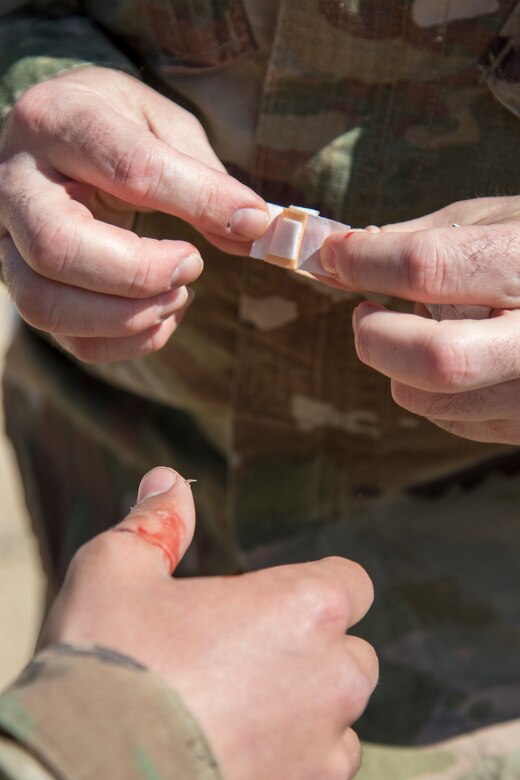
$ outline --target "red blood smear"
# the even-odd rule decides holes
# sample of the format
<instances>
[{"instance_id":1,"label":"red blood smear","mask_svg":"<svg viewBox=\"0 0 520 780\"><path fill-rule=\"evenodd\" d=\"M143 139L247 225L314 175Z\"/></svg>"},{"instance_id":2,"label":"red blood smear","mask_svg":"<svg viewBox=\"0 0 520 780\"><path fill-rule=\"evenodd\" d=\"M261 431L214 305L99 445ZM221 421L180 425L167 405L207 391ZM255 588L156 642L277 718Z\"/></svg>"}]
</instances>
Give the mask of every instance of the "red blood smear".
<instances>
[{"instance_id":1,"label":"red blood smear","mask_svg":"<svg viewBox=\"0 0 520 780\"><path fill-rule=\"evenodd\" d=\"M174 513L166 517L154 516L153 523L156 527L155 531L140 525L137 526L136 533L146 542L160 548L168 559L171 574L179 562L180 553L181 535L184 525L180 517Z\"/></svg>"}]
</instances>

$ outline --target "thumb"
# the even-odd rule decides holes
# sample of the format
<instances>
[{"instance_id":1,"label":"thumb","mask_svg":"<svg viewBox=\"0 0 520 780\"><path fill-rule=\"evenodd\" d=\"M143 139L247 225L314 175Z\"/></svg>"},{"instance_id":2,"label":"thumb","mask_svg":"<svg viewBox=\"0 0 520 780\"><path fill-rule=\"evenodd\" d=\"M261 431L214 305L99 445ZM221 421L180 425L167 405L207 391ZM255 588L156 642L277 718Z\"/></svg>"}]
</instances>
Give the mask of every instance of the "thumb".
<instances>
[{"instance_id":1,"label":"thumb","mask_svg":"<svg viewBox=\"0 0 520 780\"><path fill-rule=\"evenodd\" d=\"M163 568L171 575L182 558L192 539L195 526L195 509L191 489L188 482L175 471L165 467L157 467L148 472L140 483L136 505L125 519L112 530L133 534L146 545Z\"/></svg>"}]
</instances>

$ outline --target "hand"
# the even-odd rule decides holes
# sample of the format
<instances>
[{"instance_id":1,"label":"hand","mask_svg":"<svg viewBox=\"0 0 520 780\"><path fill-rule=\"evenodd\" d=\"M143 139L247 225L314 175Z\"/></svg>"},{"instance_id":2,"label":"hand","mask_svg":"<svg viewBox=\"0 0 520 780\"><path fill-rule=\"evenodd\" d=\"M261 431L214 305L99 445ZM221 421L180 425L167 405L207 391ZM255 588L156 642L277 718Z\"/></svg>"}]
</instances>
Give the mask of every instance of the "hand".
<instances>
[{"instance_id":1,"label":"hand","mask_svg":"<svg viewBox=\"0 0 520 780\"><path fill-rule=\"evenodd\" d=\"M319 562L280 567L233 577L172 579L170 575L189 544L194 531L194 509L190 486L172 470L158 467L147 474L140 486L137 505L121 524L97 537L77 552L43 632L43 642L93 642L132 656L163 677L180 694L203 727L227 780L269 780L283 776L285 780L344 780L353 776L359 765L359 743L350 726L360 716L377 681L377 660L370 645L344 632L364 615L372 602L372 587L366 573L356 564L341 558L328 558Z\"/></svg>"},{"instance_id":2,"label":"hand","mask_svg":"<svg viewBox=\"0 0 520 780\"><path fill-rule=\"evenodd\" d=\"M477 199L456 203L437 212L412 221L383 227L380 232L354 232L334 235L323 245L322 260L326 268L335 268L336 283L349 290L369 291L400 297L421 303L476 304L491 307L490 319L434 322L424 315L393 312L372 302L360 304L353 317L357 353L363 362L391 378L392 396L399 405L462 437L486 442L520 443L520 227L520 196Z\"/></svg>"},{"instance_id":3,"label":"hand","mask_svg":"<svg viewBox=\"0 0 520 780\"><path fill-rule=\"evenodd\" d=\"M0 259L8 289L22 317L30 324L53 335L57 342L83 362L103 362L138 357L160 349L172 334L190 302L186 285L195 280L203 268L197 248L186 242L140 238L130 231L136 210L159 210L186 220L215 243L229 251L247 254L250 240L260 236L267 224L265 201L227 174L215 155L197 118L130 76L117 71L91 66L75 69L28 89L18 100L5 123L0 142Z\"/></svg>"}]
</instances>

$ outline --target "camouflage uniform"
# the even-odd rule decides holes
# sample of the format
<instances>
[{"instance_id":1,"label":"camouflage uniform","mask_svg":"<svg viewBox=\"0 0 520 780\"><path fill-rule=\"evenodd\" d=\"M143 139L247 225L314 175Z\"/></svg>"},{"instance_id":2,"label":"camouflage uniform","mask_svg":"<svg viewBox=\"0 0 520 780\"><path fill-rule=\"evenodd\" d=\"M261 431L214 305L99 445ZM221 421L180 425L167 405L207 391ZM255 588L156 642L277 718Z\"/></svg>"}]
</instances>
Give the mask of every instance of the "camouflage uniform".
<instances>
[{"instance_id":1,"label":"camouflage uniform","mask_svg":"<svg viewBox=\"0 0 520 780\"><path fill-rule=\"evenodd\" d=\"M223 780L205 738L177 695L146 669L126 656L95 646L73 646L61 644L55 645L36 656L12 686L0 698L0 780L76 780L88 778L99 780L166 780L173 777L182 780Z\"/></svg>"},{"instance_id":2,"label":"camouflage uniform","mask_svg":"<svg viewBox=\"0 0 520 780\"><path fill-rule=\"evenodd\" d=\"M359 631L378 648L383 678L358 729L367 743L363 780L474 780L519 777L520 711L519 529L514 517L520 496L520 458L516 449L459 440L393 405L386 380L358 363L353 346L350 315L359 299L255 261L224 256L175 219L150 213L139 217L136 228L143 236L188 237L201 247L206 270L195 285L197 297L177 334L161 352L143 360L83 368L23 327L10 352L5 379L7 422L24 474L27 496L51 579L59 580L76 545L124 514L140 472L159 462L176 466L188 477L197 477L198 531L186 572L230 571L338 553L361 561L374 579L378 600ZM79 62L95 62L136 72L167 95L191 108L203 121L216 152L231 171L271 201L305 205L354 226L413 218L465 197L518 193L520 125L520 3L516 0L166 0L85 0L83 6L95 23L73 13L74 1L33 4L32 15L9 16L0 27L0 66L6 107L29 83ZM407 303L393 300L390 306L408 311Z\"/></svg>"}]
</instances>

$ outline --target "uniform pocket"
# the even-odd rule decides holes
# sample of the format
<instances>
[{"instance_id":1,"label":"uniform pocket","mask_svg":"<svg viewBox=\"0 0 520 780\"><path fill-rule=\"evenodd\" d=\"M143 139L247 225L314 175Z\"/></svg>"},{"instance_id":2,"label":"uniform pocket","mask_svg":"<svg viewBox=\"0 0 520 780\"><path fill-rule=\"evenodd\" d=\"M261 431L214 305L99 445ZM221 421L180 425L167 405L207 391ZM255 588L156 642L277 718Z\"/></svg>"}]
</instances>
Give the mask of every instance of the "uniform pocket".
<instances>
[{"instance_id":1,"label":"uniform pocket","mask_svg":"<svg viewBox=\"0 0 520 780\"><path fill-rule=\"evenodd\" d=\"M480 63L486 83L497 99L507 108L520 118L520 2L517 2L500 33L495 38Z\"/></svg>"},{"instance_id":2,"label":"uniform pocket","mask_svg":"<svg viewBox=\"0 0 520 780\"><path fill-rule=\"evenodd\" d=\"M139 0L143 19L146 29L148 42L157 65L163 69L178 72L187 72L217 68L254 50L255 46L247 16L241 0Z\"/></svg>"}]
</instances>

